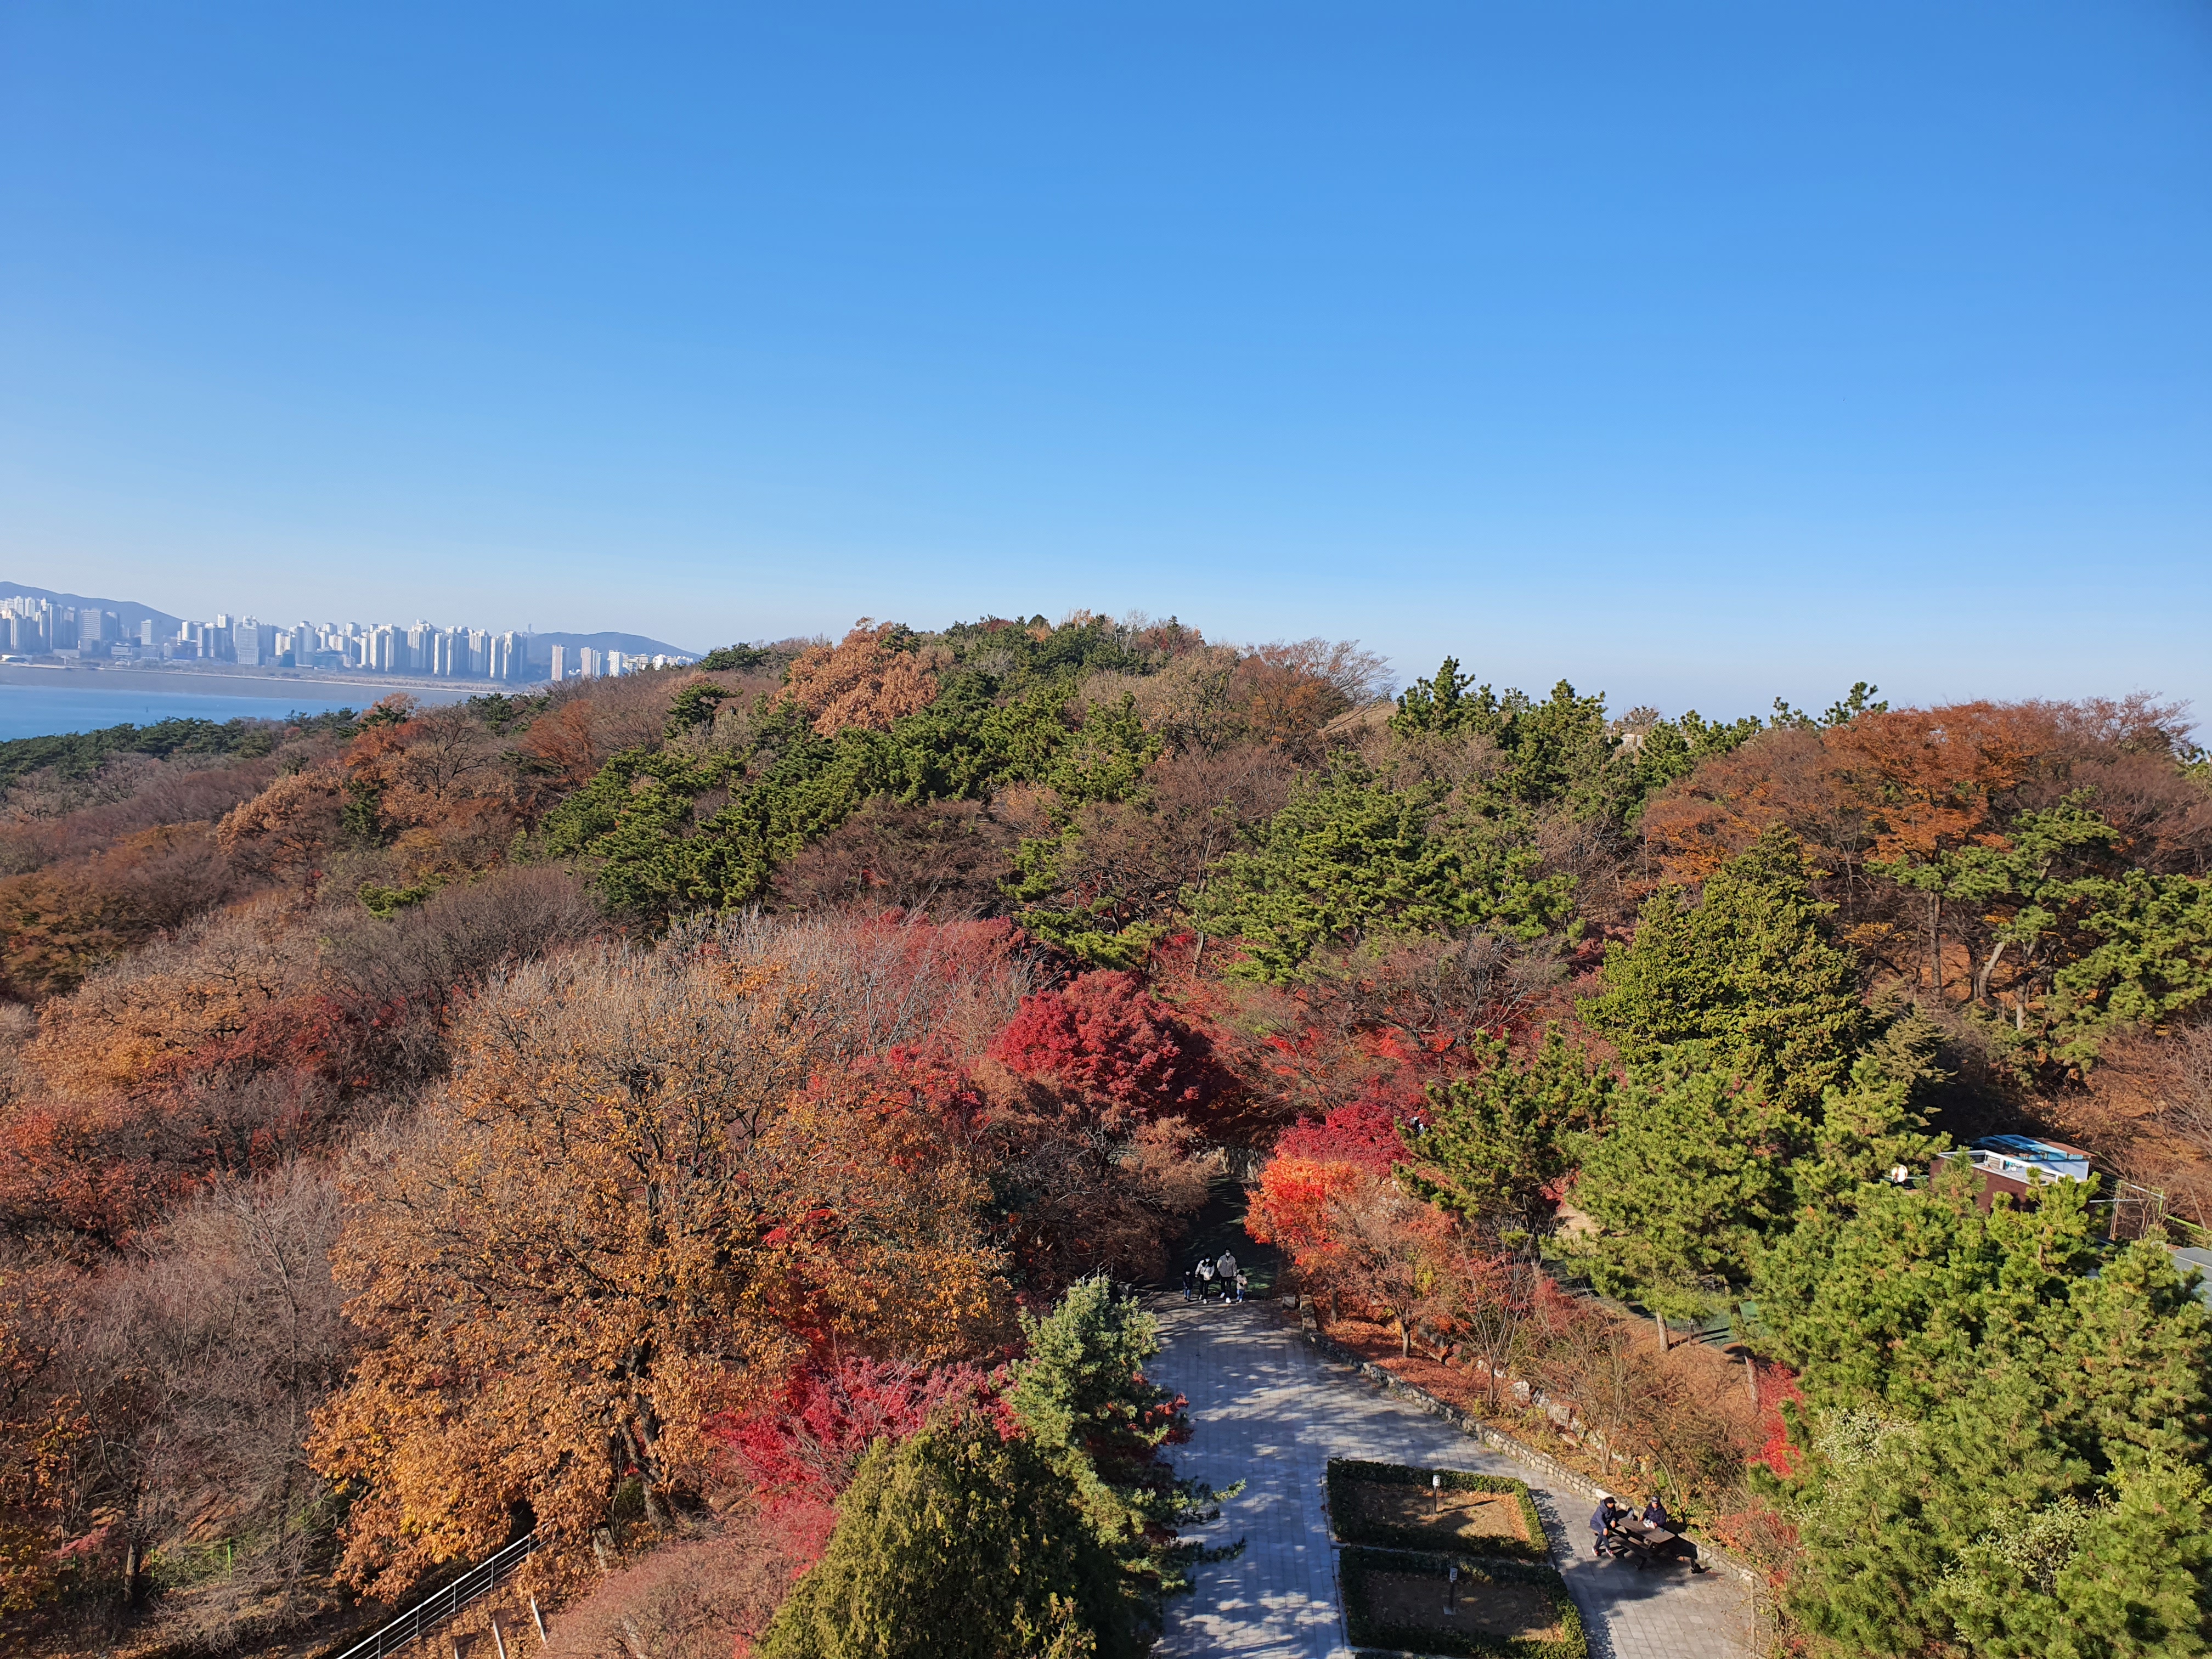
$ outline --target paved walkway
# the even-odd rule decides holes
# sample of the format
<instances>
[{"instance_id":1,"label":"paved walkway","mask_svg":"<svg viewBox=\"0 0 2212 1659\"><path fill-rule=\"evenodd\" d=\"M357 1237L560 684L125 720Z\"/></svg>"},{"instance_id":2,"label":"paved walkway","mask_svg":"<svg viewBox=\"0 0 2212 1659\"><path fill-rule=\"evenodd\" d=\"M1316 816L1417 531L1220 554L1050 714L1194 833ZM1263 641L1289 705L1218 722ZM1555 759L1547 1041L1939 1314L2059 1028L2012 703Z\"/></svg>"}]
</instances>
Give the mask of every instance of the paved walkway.
<instances>
[{"instance_id":1,"label":"paved walkway","mask_svg":"<svg viewBox=\"0 0 2212 1659\"><path fill-rule=\"evenodd\" d=\"M1347 1655L1323 1502L1326 1462L1334 1455L1513 1476L1529 1481L1569 1586L1583 1612L1595 1659L1751 1659L1752 1595L1741 1582L1717 1570L1693 1577L1680 1565L1638 1573L1629 1563L1595 1560L1588 1547L1586 1498L1542 1486L1537 1471L1474 1443L1450 1425L1387 1395L1347 1366L1324 1359L1270 1304L1188 1304L1171 1296L1155 1302L1168 1344L1155 1366L1158 1378L1188 1395L1195 1435L1174 1454L1179 1471L1223 1487L1242 1478L1248 1485L1216 1524L1191 1535L1209 1542L1248 1540L1242 1557L1199 1569L1196 1592L1171 1603L1163 1655L1236 1655L1241 1659L1341 1659Z\"/></svg>"}]
</instances>

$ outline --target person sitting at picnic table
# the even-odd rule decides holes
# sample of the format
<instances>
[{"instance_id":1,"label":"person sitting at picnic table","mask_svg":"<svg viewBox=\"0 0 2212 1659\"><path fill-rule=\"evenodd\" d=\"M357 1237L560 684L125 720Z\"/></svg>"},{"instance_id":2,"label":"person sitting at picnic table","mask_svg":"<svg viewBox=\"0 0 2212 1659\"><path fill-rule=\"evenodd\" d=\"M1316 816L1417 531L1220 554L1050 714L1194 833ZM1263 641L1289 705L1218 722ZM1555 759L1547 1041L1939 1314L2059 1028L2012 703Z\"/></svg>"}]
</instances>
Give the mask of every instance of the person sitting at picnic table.
<instances>
[{"instance_id":1,"label":"person sitting at picnic table","mask_svg":"<svg viewBox=\"0 0 2212 1659\"><path fill-rule=\"evenodd\" d=\"M1655 1496L1647 1504L1639 1521L1626 1522L1621 1530L1638 1553L1639 1568L1644 1559L1658 1560L1680 1559L1688 1561L1694 1574L1708 1571L1699 1560L1696 1545L1684 1537L1658 1498Z\"/></svg>"},{"instance_id":2,"label":"person sitting at picnic table","mask_svg":"<svg viewBox=\"0 0 2212 1659\"><path fill-rule=\"evenodd\" d=\"M1613 1494L1601 1492L1599 1506L1590 1517L1589 1527L1593 1534L1595 1553L1601 1557L1611 1552L1618 1525L1627 1513L1618 1506Z\"/></svg>"}]
</instances>

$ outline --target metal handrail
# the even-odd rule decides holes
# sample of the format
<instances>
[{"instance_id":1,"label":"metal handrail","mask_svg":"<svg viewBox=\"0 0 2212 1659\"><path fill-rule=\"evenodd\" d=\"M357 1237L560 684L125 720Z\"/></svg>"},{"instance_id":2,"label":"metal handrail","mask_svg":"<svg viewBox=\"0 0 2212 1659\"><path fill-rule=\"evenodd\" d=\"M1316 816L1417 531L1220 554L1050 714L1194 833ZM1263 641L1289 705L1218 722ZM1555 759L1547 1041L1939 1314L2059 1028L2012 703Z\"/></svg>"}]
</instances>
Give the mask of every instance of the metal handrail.
<instances>
[{"instance_id":1,"label":"metal handrail","mask_svg":"<svg viewBox=\"0 0 2212 1659\"><path fill-rule=\"evenodd\" d=\"M398 1615L365 1640L339 1655L337 1659L385 1659L433 1632L510 1576L539 1544L534 1531L509 1544Z\"/></svg>"}]
</instances>

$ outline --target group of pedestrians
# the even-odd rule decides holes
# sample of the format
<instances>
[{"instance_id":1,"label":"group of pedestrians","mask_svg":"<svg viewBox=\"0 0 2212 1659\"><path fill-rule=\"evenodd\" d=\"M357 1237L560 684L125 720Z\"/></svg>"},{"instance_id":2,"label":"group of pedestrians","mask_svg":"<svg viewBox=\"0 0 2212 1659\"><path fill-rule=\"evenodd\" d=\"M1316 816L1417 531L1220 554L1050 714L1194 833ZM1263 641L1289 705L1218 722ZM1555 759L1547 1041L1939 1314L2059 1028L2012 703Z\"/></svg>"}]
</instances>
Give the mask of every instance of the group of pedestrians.
<instances>
[{"instance_id":1,"label":"group of pedestrians","mask_svg":"<svg viewBox=\"0 0 2212 1659\"><path fill-rule=\"evenodd\" d=\"M1245 1302L1249 1279L1231 1252L1225 1250L1216 1259L1200 1259L1193 1269L1184 1272L1182 1287L1184 1300L1212 1300L1217 1289L1223 1301Z\"/></svg>"},{"instance_id":2,"label":"group of pedestrians","mask_svg":"<svg viewBox=\"0 0 2212 1659\"><path fill-rule=\"evenodd\" d=\"M1707 1570L1698 1560L1696 1546L1681 1534L1679 1528L1656 1494L1647 1504L1639 1518L1618 1503L1612 1494L1601 1492L1599 1506L1589 1519L1595 1552L1598 1557L1630 1555L1640 1567L1650 1560L1680 1559L1688 1561L1693 1572L1702 1573Z\"/></svg>"}]
</instances>

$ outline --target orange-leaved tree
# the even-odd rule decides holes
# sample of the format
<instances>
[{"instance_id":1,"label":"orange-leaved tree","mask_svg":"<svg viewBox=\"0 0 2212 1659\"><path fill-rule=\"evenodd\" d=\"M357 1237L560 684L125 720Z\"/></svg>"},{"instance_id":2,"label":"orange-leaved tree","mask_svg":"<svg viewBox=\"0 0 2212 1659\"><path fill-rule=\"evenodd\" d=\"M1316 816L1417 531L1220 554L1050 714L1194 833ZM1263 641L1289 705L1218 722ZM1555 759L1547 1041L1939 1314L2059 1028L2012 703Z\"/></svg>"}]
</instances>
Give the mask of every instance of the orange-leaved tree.
<instances>
[{"instance_id":1,"label":"orange-leaved tree","mask_svg":"<svg viewBox=\"0 0 2212 1659\"><path fill-rule=\"evenodd\" d=\"M1360 1295L1354 1249L1345 1227L1347 1214L1363 1212L1380 1189L1391 1188L1391 1170L1405 1152L1388 1104L1371 1095L1339 1107L1320 1121L1296 1124L1279 1139L1274 1156L1262 1170L1245 1225L1251 1237L1285 1250L1304 1284L1326 1297L1334 1319L1341 1291Z\"/></svg>"},{"instance_id":2,"label":"orange-leaved tree","mask_svg":"<svg viewBox=\"0 0 2212 1659\"><path fill-rule=\"evenodd\" d=\"M887 731L897 718L928 707L939 690L933 659L924 659L910 630L896 623L875 625L864 617L837 647L817 646L793 662L785 683L786 694L811 716L817 730L826 737L848 728Z\"/></svg>"},{"instance_id":3,"label":"orange-leaved tree","mask_svg":"<svg viewBox=\"0 0 2212 1659\"><path fill-rule=\"evenodd\" d=\"M892 1098L830 1104L808 1096L808 1074L829 1053L807 983L778 963L669 949L655 954L587 950L532 965L489 987L458 1029L453 1078L410 1127L362 1146L349 1165L349 1207L336 1261L374 1346L319 1422L313 1446L319 1468L353 1486L344 1571L387 1593L438 1561L495 1547L526 1512L557 1570L575 1564L623 1484L634 1480L647 1518L659 1522L699 1492L713 1461L700 1429L816 1349L938 1358L988 1341L998 1315L997 1259L978 1236L981 1186L938 1123Z\"/></svg>"}]
</instances>

